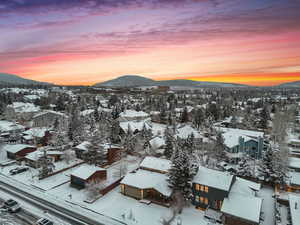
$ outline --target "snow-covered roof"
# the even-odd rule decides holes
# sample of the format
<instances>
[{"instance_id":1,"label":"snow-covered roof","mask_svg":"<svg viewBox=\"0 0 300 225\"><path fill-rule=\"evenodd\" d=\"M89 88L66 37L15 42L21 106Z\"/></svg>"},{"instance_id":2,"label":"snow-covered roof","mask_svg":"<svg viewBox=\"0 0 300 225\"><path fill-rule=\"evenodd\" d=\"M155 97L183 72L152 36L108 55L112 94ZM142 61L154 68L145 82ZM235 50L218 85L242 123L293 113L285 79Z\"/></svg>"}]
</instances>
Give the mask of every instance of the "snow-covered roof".
<instances>
[{"instance_id":1,"label":"snow-covered roof","mask_svg":"<svg viewBox=\"0 0 300 225\"><path fill-rule=\"evenodd\" d=\"M25 95L24 98L30 100L35 100L40 98L40 96L36 95Z\"/></svg>"},{"instance_id":2,"label":"snow-covered roof","mask_svg":"<svg viewBox=\"0 0 300 225\"><path fill-rule=\"evenodd\" d=\"M0 122L0 132L6 132L16 130L24 129L25 127L19 124L17 124L13 122L2 120Z\"/></svg>"},{"instance_id":3,"label":"snow-covered roof","mask_svg":"<svg viewBox=\"0 0 300 225\"><path fill-rule=\"evenodd\" d=\"M300 167L300 158L293 157L289 157L289 167L295 169L299 169Z\"/></svg>"},{"instance_id":4,"label":"snow-covered roof","mask_svg":"<svg viewBox=\"0 0 300 225\"><path fill-rule=\"evenodd\" d=\"M98 167L91 165L90 165L85 164L81 166L75 170L70 174L73 176L75 176L84 180L86 180L96 172L99 171L105 171L106 169L99 167Z\"/></svg>"},{"instance_id":5,"label":"snow-covered roof","mask_svg":"<svg viewBox=\"0 0 300 225\"><path fill-rule=\"evenodd\" d=\"M141 111L130 110L126 110L123 112L121 112L119 116L122 117L129 118L144 117L149 117L149 114L145 112Z\"/></svg>"},{"instance_id":6,"label":"snow-covered roof","mask_svg":"<svg viewBox=\"0 0 300 225\"><path fill-rule=\"evenodd\" d=\"M81 116L85 116L89 115L95 111L92 109L86 109L88 110L81 111L80 114Z\"/></svg>"},{"instance_id":7,"label":"snow-covered roof","mask_svg":"<svg viewBox=\"0 0 300 225\"><path fill-rule=\"evenodd\" d=\"M33 118L36 118L43 115L50 114L55 114L59 116L65 117L69 117L63 113L51 110L46 110L44 111L39 113L34 116Z\"/></svg>"},{"instance_id":8,"label":"snow-covered roof","mask_svg":"<svg viewBox=\"0 0 300 225\"><path fill-rule=\"evenodd\" d=\"M289 194L289 201L291 216L292 223L293 225L297 225L300 224L300 197L293 194Z\"/></svg>"},{"instance_id":9,"label":"snow-covered roof","mask_svg":"<svg viewBox=\"0 0 300 225\"><path fill-rule=\"evenodd\" d=\"M157 136L155 137L149 141L150 145L153 147L158 148L165 145L165 140L161 137Z\"/></svg>"},{"instance_id":10,"label":"snow-covered roof","mask_svg":"<svg viewBox=\"0 0 300 225\"><path fill-rule=\"evenodd\" d=\"M291 172L290 175L291 178L290 183L293 185L299 185L300 187L300 173L298 172Z\"/></svg>"},{"instance_id":11,"label":"snow-covered roof","mask_svg":"<svg viewBox=\"0 0 300 225\"><path fill-rule=\"evenodd\" d=\"M76 148L80 150L82 150L87 151L88 149L89 144L90 146L90 142L86 141L83 142L75 147Z\"/></svg>"},{"instance_id":12,"label":"snow-covered roof","mask_svg":"<svg viewBox=\"0 0 300 225\"><path fill-rule=\"evenodd\" d=\"M186 126L181 127L176 130L176 136L183 139L187 139L189 135L193 134L196 139L202 138L202 137L199 132L200 131L198 131L189 125L184 125Z\"/></svg>"},{"instance_id":13,"label":"snow-covered roof","mask_svg":"<svg viewBox=\"0 0 300 225\"><path fill-rule=\"evenodd\" d=\"M171 161L166 159L163 159L155 157L147 156L149 157L145 157L145 159L141 162L140 167L140 168L142 167L146 169L150 169L162 171L167 173L171 167Z\"/></svg>"},{"instance_id":14,"label":"snow-covered roof","mask_svg":"<svg viewBox=\"0 0 300 225\"><path fill-rule=\"evenodd\" d=\"M36 161L40 159L44 154L44 152L39 150L32 152L26 155L25 158L32 161ZM48 151L45 153L49 156L54 155L63 155L63 152L59 151Z\"/></svg>"},{"instance_id":15,"label":"snow-covered roof","mask_svg":"<svg viewBox=\"0 0 300 225\"><path fill-rule=\"evenodd\" d=\"M35 148L35 146L28 145L24 144L11 144L13 145L8 144L4 146L3 149L8 152L12 153L16 153L26 148Z\"/></svg>"},{"instance_id":16,"label":"snow-covered roof","mask_svg":"<svg viewBox=\"0 0 300 225\"><path fill-rule=\"evenodd\" d=\"M241 129L229 128L218 127L217 130L218 130L225 133L229 132L235 134L239 136L241 136L241 135L250 137L255 138L262 137L264 136L264 132L248 130Z\"/></svg>"},{"instance_id":17,"label":"snow-covered roof","mask_svg":"<svg viewBox=\"0 0 300 225\"><path fill-rule=\"evenodd\" d=\"M255 196L255 191L259 191L261 188L261 184L241 178L237 177L230 191L230 193L238 193L247 196Z\"/></svg>"},{"instance_id":18,"label":"snow-covered roof","mask_svg":"<svg viewBox=\"0 0 300 225\"><path fill-rule=\"evenodd\" d=\"M224 199L221 209L221 212L252 222L256 223L258 224L260 220L260 216L262 205L262 199L257 197L251 197L235 193L234 194L230 194L229 197ZM243 206L240 206L242 202Z\"/></svg>"},{"instance_id":19,"label":"snow-covered roof","mask_svg":"<svg viewBox=\"0 0 300 225\"><path fill-rule=\"evenodd\" d=\"M171 195L172 191L168 186L167 177L167 175L159 173L147 171L145 170L138 170L137 172L133 173L129 173L125 176L121 182L121 184L123 184L127 185L141 189L148 189L152 188L154 189L165 196L169 197Z\"/></svg>"},{"instance_id":20,"label":"snow-covered roof","mask_svg":"<svg viewBox=\"0 0 300 225\"><path fill-rule=\"evenodd\" d=\"M227 133L223 133L222 135L224 139L224 143L228 148L232 148L239 145L239 139L240 137L244 138L244 142L251 141L249 140L253 140L258 141L254 139L247 136L243 135L233 132L225 132Z\"/></svg>"},{"instance_id":21,"label":"snow-covered roof","mask_svg":"<svg viewBox=\"0 0 300 225\"><path fill-rule=\"evenodd\" d=\"M45 133L49 130L46 128L32 128L23 132L24 135L29 135L29 136L41 138L45 136Z\"/></svg>"},{"instance_id":22,"label":"snow-covered roof","mask_svg":"<svg viewBox=\"0 0 300 225\"><path fill-rule=\"evenodd\" d=\"M229 191L233 180L233 175L231 175L228 173L210 169L200 166L197 173L194 178L193 181L193 183L195 183L215 188L220 190Z\"/></svg>"},{"instance_id":23,"label":"snow-covered roof","mask_svg":"<svg viewBox=\"0 0 300 225\"><path fill-rule=\"evenodd\" d=\"M146 129L151 129L150 125L145 121L123 121L125 122L120 122L120 125L121 129L125 131L126 133L128 130L129 125L131 127L129 128L133 131L137 130L140 131L143 129L143 128L145 124Z\"/></svg>"},{"instance_id":24,"label":"snow-covered roof","mask_svg":"<svg viewBox=\"0 0 300 225\"><path fill-rule=\"evenodd\" d=\"M32 112L36 112L40 111L40 107L35 105L31 103L17 102L13 102L12 104L7 106L9 108L13 108L15 112L19 113Z\"/></svg>"}]
</instances>

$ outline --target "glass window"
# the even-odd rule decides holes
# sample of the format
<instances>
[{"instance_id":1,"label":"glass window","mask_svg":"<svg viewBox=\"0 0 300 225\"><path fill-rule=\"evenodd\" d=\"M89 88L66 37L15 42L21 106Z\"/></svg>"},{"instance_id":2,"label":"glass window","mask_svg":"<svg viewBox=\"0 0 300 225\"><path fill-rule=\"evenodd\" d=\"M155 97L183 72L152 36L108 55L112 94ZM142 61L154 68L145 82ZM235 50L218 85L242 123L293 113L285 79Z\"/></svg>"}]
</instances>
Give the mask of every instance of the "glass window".
<instances>
[{"instance_id":1,"label":"glass window","mask_svg":"<svg viewBox=\"0 0 300 225\"><path fill-rule=\"evenodd\" d=\"M208 193L208 186L205 186L205 192Z\"/></svg>"}]
</instances>

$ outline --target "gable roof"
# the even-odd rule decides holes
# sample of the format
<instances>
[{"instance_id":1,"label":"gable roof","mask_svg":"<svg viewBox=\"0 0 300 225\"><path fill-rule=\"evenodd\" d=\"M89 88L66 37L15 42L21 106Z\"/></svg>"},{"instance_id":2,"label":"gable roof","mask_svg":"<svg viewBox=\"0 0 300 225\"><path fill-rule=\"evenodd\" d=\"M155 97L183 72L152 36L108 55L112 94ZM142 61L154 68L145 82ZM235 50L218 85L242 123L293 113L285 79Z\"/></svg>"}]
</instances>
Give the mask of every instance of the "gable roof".
<instances>
[{"instance_id":1,"label":"gable roof","mask_svg":"<svg viewBox=\"0 0 300 225\"><path fill-rule=\"evenodd\" d=\"M15 153L13 154L17 153L22 150L26 148L37 148L34 146L23 144L16 144L10 145L8 144L4 146L4 150L11 153Z\"/></svg>"},{"instance_id":2,"label":"gable roof","mask_svg":"<svg viewBox=\"0 0 300 225\"><path fill-rule=\"evenodd\" d=\"M173 191L168 187L167 176L168 175L154 172L147 171L141 169L134 173L129 173L125 176L121 182L121 184L123 184L127 185L141 189L148 189L152 188L154 189L165 196L169 197Z\"/></svg>"},{"instance_id":3,"label":"gable roof","mask_svg":"<svg viewBox=\"0 0 300 225\"><path fill-rule=\"evenodd\" d=\"M229 174L229 173L219 171L211 169L210 169L200 166L197 173L194 178L193 181L193 183L195 183L215 188L220 190L229 191L231 187L232 181L233 183L233 178L234 176Z\"/></svg>"},{"instance_id":4,"label":"gable roof","mask_svg":"<svg viewBox=\"0 0 300 225\"><path fill-rule=\"evenodd\" d=\"M230 194L229 197L224 199L221 209L221 212L252 222L256 223L258 224L260 220L260 214L262 206L262 199L257 197L251 197L239 194ZM244 206L240 206L242 202Z\"/></svg>"},{"instance_id":5,"label":"gable roof","mask_svg":"<svg viewBox=\"0 0 300 225\"><path fill-rule=\"evenodd\" d=\"M166 159L164 159L153 157L148 156L147 158L146 156L142 162L141 161L140 168L143 167L143 168L153 170L158 170L167 173L171 167L171 161Z\"/></svg>"},{"instance_id":6,"label":"gable roof","mask_svg":"<svg viewBox=\"0 0 300 225\"><path fill-rule=\"evenodd\" d=\"M71 173L71 176L74 176L80 178L84 180L86 180L94 174L95 172L100 171L105 171L106 169L99 167L98 167L91 165L89 165L85 164L81 166Z\"/></svg>"}]
</instances>

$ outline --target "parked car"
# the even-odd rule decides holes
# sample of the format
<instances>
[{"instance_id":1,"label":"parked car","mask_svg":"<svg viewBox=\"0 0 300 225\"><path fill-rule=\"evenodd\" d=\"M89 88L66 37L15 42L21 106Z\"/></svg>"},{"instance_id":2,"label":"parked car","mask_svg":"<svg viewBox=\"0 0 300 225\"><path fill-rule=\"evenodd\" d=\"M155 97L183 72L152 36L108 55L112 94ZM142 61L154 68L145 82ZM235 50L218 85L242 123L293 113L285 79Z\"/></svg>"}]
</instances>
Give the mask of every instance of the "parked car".
<instances>
[{"instance_id":1,"label":"parked car","mask_svg":"<svg viewBox=\"0 0 300 225\"><path fill-rule=\"evenodd\" d=\"M8 199L8 200L4 202L1 208L9 212L17 212L21 210L21 207L19 203L12 199Z\"/></svg>"},{"instance_id":2,"label":"parked car","mask_svg":"<svg viewBox=\"0 0 300 225\"><path fill-rule=\"evenodd\" d=\"M24 167L26 166L22 167L18 167L11 170L8 172L12 175L15 175L26 171L29 170L29 167Z\"/></svg>"},{"instance_id":3,"label":"parked car","mask_svg":"<svg viewBox=\"0 0 300 225\"><path fill-rule=\"evenodd\" d=\"M48 219L46 218L43 218L39 219L36 223L36 225L54 225L54 223Z\"/></svg>"}]
</instances>

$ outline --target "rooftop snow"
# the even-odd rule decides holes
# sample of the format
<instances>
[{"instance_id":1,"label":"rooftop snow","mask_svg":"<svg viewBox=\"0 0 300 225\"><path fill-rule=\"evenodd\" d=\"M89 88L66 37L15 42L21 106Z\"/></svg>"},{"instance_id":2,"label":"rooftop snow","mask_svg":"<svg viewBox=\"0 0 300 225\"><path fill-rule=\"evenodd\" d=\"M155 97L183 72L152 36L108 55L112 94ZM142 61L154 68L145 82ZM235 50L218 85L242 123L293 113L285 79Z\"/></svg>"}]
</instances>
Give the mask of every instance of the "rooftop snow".
<instances>
[{"instance_id":1,"label":"rooftop snow","mask_svg":"<svg viewBox=\"0 0 300 225\"><path fill-rule=\"evenodd\" d=\"M124 112L120 113L120 117L130 118L139 117L149 117L149 114L145 112L141 111L129 110L125 110Z\"/></svg>"},{"instance_id":2,"label":"rooftop snow","mask_svg":"<svg viewBox=\"0 0 300 225\"><path fill-rule=\"evenodd\" d=\"M300 167L300 158L290 157L289 158L289 167L296 169L299 169Z\"/></svg>"},{"instance_id":3,"label":"rooftop snow","mask_svg":"<svg viewBox=\"0 0 300 225\"><path fill-rule=\"evenodd\" d=\"M299 225L300 223L300 197L292 194L289 194L289 202L291 215L292 223L294 225Z\"/></svg>"},{"instance_id":4,"label":"rooftop snow","mask_svg":"<svg viewBox=\"0 0 300 225\"><path fill-rule=\"evenodd\" d=\"M99 167L98 167L91 165L83 164L85 165L83 165L78 168L73 172L72 173L72 174L70 175L75 176L84 180L86 180L96 172L98 171L102 171L106 170L106 169Z\"/></svg>"},{"instance_id":5,"label":"rooftop snow","mask_svg":"<svg viewBox=\"0 0 300 225\"><path fill-rule=\"evenodd\" d=\"M172 190L168 187L167 176L167 175L159 173L147 171L145 170L138 170L137 172L133 173L128 173L121 182L121 184L123 184L127 185L141 189L148 189L152 188L159 192L165 196L169 197L171 194Z\"/></svg>"},{"instance_id":6,"label":"rooftop snow","mask_svg":"<svg viewBox=\"0 0 300 225\"><path fill-rule=\"evenodd\" d=\"M87 151L88 149L89 144L90 146L90 142L86 141L83 142L75 147L76 148L80 150L82 150Z\"/></svg>"},{"instance_id":7,"label":"rooftop snow","mask_svg":"<svg viewBox=\"0 0 300 225\"><path fill-rule=\"evenodd\" d=\"M300 187L300 173L298 172L292 172L291 174L290 172L291 178L291 184L294 185L299 185Z\"/></svg>"},{"instance_id":8,"label":"rooftop snow","mask_svg":"<svg viewBox=\"0 0 300 225\"><path fill-rule=\"evenodd\" d=\"M36 112L40 111L40 107L35 105L31 103L17 102L13 102L12 104L7 106L9 108L13 108L15 112L19 113L32 112Z\"/></svg>"},{"instance_id":9,"label":"rooftop snow","mask_svg":"<svg viewBox=\"0 0 300 225\"><path fill-rule=\"evenodd\" d=\"M157 170L162 171L167 173L171 167L171 161L166 159L164 159L153 157L148 156L141 162L140 167L140 168L143 167L143 168Z\"/></svg>"},{"instance_id":10,"label":"rooftop snow","mask_svg":"<svg viewBox=\"0 0 300 225\"><path fill-rule=\"evenodd\" d=\"M24 126L17 124L13 122L1 120L0 123L0 132L6 132L14 130L24 129Z\"/></svg>"},{"instance_id":11,"label":"rooftop snow","mask_svg":"<svg viewBox=\"0 0 300 225\"><path fill-rule=\"evenodd\" d=\"M230 194L228 198L225 198L222 205L221 212L240 218L244 219L251 222L258 223L259 223L260 219L260 214L262 206L262 199L257 197L250 197L235 193L234 194ZM243 206L240 206L242 202Z\"/></svg>"},{"instance_id":12,"label":"rooftop snow","mask_svg":"<svg viewBox=\"0 0 300 225\"><path fill-rule=\"evenodd\" d=\"M229 191L233 180L233 175L228 174L228 173L210 169L200 166L198 171L193 180L193 183L201 184L207 186L226 191Z\"/></svg>"},{"instance_id":13,"label":"rooftop snow","mask_svg":"<svg viewBox=\"0 0 300 225\"><path fill-rule=\"evenodd\" d=\"M238 193L247 196L255 196L255 191L259 191L261 188L261 184L247 180L242 178L236 177L236 179L233 185L232 186L230 193Z\"/></svg>"},{"instance_id":14,"label":"rooftop snow","mask_svg":"<svg viewBox=\"0 0 300 225\"><path fill-rule=\"evenodd\" d=\"M24 144L18 144L8 145L8 144L4 146L3 149L8 152L12 153L16 153L22 150L22 149L29 148L35 148L35 146L28 145Z\"/></svg>"},{"instance_id":15,"label":"rooftop snow","mask_svg":"<svg viewBox=\"0 0 300 225\"><path fill-rule=\"evenodd\" d=\"M178 128L176 132L177 132L176 136L183 139L187 139L189 135L193 134L196 139L200 138L202 137L199 132L200 131L198 131L190 126L191 125L185 125L185 126Z\"/></svg>"}]
</instances>

